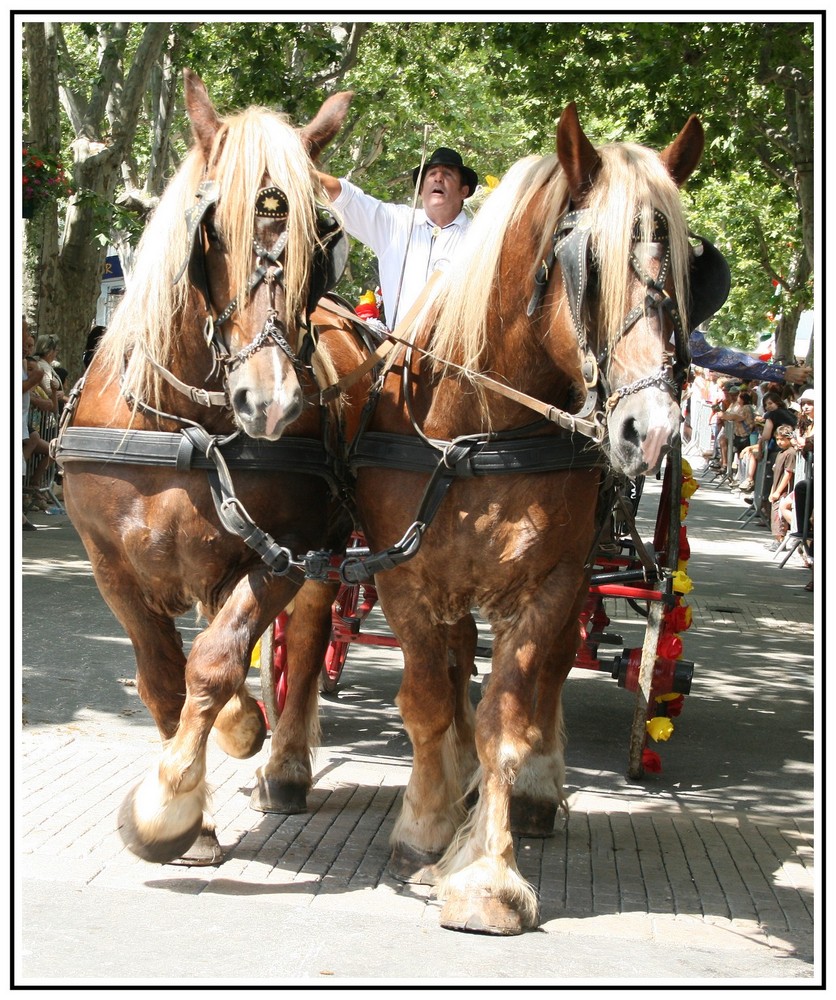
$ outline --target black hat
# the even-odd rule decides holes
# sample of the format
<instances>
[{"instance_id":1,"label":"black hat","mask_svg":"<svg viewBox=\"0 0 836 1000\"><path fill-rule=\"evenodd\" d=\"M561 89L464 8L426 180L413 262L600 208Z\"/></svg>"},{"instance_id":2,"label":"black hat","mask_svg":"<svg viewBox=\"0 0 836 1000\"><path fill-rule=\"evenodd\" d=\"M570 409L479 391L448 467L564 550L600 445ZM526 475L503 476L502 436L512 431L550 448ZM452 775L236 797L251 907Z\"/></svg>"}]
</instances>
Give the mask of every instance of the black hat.
<instances>
[{"instance_id":1,"label":"black hat","mask_svg":"<svg viewBox=\"0 0 836 1000\"><path fill-rule=\"evenodd\" d=\"M439 147L424 165L424 173L434 165L445 165L455 167L461 172L463 183L467 185L469 189L468 197L472 196L478 184L478 176L475 171L468 167L464 166L461 155L450 148ZM416 167L413 171L413 184L417 184L420 167Z\"/></svg>"}]
</instances>

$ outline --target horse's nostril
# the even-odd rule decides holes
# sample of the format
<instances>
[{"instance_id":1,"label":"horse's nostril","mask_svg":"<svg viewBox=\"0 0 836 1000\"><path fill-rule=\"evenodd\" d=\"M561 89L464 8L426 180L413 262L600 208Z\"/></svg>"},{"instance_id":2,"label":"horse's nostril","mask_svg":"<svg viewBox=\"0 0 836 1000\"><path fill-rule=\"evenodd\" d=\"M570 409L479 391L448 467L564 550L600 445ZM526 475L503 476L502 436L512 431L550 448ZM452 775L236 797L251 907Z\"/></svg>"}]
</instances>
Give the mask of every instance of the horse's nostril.
<instances>
[{"instance_id":1,"label":"horse's nostril","mask_svg":"<svg viewBox=\"0 0 836 1000\"><path fill-rule=\"evenodd\" d=\"M643 436L638 427L635 418L630 417L624 420L621 433L624 440L632 444L637 447L640 447L643 439Z\"/></svg>"},{"instance_id":2,"label":"horse's nostril","mask_svg":"<svg viewBox=\"0 0 836 1000\"><path fill-rule=\"evenodd\" d=\"M231 402L234 412L243 417L252 417L254 413L254 408L250 391L245 388L241 388L234 391Z\"/></svg>"}]
</instances>

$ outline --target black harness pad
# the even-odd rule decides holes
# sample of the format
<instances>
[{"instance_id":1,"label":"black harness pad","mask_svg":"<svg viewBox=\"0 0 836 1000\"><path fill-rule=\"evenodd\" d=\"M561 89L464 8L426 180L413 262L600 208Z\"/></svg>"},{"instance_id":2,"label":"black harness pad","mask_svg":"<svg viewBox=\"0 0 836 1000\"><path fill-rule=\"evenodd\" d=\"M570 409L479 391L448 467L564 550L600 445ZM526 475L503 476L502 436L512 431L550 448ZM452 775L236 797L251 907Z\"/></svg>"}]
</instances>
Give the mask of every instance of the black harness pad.
<instances>
[{"instance_id":1,"label":"black harness pad","mask_svg":"<svg viewBox=\"0 0 836 1000\"><path fill-rule=\"evenodd\" d=\"M688 312L690 330L697 328L720 309L727 299L731 288L731 272L726 258L711 242L701 236L696 236L702 246L696 250L691 266L690 284L691 288L691 299Z\"/></svg>"},{"instance_id":2,"label":"black harness pad","mask_svg":"<svg viewBox=\"0 0 836 1000\"><path fill-rule=\"evenodd\" d=\"M332 214L320 207L317 211L319 242L315 246L308 301L308 313L313 311L322 295L334 288L341 278L347 264L349 251L348 243L342 228Z\"/></svg>"}]
</instances>

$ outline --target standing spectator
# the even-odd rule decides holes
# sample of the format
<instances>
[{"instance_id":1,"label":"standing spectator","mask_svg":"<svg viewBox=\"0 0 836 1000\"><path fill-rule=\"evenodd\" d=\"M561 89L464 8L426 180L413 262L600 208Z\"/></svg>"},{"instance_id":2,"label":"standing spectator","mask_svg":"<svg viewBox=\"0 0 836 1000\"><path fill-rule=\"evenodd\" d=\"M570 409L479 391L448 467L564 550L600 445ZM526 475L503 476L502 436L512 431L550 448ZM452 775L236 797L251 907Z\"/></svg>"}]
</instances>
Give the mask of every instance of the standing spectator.
<instances>
[{"instance_id":1,"label":"standing spectator","mask_svg":"<svg viewBox=\"0 0 836 1000\"><path fill-rule=\"evenodd\" d=\"M59 411L66 399L63 382L55 368L58 356L59 339L54 334L39 335L36 342L34 354L40 367L48 377L44 382L44 386L51 394L54 390Z\"/></svg>"},{"instance_id":2,"label":"standing spectator","mask_svg":"<svg viewBox=\"0 0 836 1000\"><path fill-rule=\"evenodd\" d=\"M793 443L797 450L804 452L813 452L814 429L815 397L814 389L810 388L805 390L798 399L800 414L797 421L796 430Z\"/></svg>"},{"instance_id":3,"label":"standing spectator","mask_svg":"<svg viewBox=\"0 0 836 1000\"><path fill-rule=\"evenodd\" d=\"M755 426L755 413L748 393L743 393L737 385L732 384L725 387L724 391L729 403L728 407L717 414L718 424L721 429L719 433L721 459L723 468L730 468L734 456L738 456L738 464L741 452L751 444L750 436ZM732 457L727 455L728 441L726 434L722 432L729 423L733 424L732 441Z\"/></svg>"},{"instance_id":4,"label":"standing spectator","mask_svg":"<svg viewBox=\"0 0 836 1000\"><path fill-rule=\"evenodd\" d=\"M775 432L778 426L789 424L794 430L796 423L796 415L790 410L785 408L781 397L777 392L768 391L764 396L764 423L759 442L754 448L753 455L758 461L766 461L766 470L764 482L764 497L770 492L772 483L772 467L778 452L778 448L775 439Z\"/></svg>"},{"instance_id":5,"label":"standing spectator","mask_svg":"<svg viewBox=\"0 0 836 1000\"><path fill-rule=\"evenodd\" d=\"M24 316L23 321L23 365L22 418L22 440L24 465L35 454L42 456L39 465L48 457L48 445L36 431L31 431L29 425L30 412L33 408L32 403L32 393L41 388L46 375L32 356L36 342L28 330L28 323ZM36 530L36 526L30 522L23 512L23 529L29 531Z\"/></svg>"},{"instance_id":6,"label":"standing spectator","mask_svg":"<svg viewBox=\"0 0 836 1000\"><path fill-rule=\"evenodd\" d=\"M796 530L805 539L809 539L813 521L812 465L808 461L805 466L805 478L796 481L794 489L781 503L782 516L789 525L795 517ZM814 445L814 424L815 394L812 388L804 391L798 401L801 408L801 412L793 439L793 447L797 453L812 456ZM807 557L807 551L802 546L802 556L810 569L813 563ZM813 591L812 579L804 588L809 591Z\"/></svg>"},{"instance_id":7,"label":"standing spectator","mask_svg":"<svg viewBox=\"0 0 836 1000\"><path fill-rule=\"evenodd\" d=\"M787 524L781 513L781 502L792 493L794 480L796 453L792 446L794 430L789 424L784 424L775 429L775 439L778 451L773 468L773 483L768 495L770 505L770 526L774 541L765 545L769 551L777 551L787 531Z\"/></svg>"}]
</instances>

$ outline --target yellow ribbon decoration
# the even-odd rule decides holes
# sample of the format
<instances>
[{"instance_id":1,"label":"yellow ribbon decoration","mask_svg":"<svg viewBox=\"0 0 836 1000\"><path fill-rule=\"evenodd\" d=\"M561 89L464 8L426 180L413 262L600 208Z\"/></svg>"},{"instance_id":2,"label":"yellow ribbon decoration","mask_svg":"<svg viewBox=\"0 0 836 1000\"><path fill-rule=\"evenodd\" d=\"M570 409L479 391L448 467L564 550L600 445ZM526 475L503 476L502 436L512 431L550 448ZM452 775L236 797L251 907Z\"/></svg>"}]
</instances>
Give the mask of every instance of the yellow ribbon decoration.
<instances>
[{"instance_id":1,"label":"yellow ribbon decoration","mask_svg":"<svg viewBox=\"0 0 836 1000\"><path fill-rule=\"evenodd\" d=\"M656 717L647 721L646 726L649 737L657 742L663 741L667 741L673 733L674 727L670 719L666 717Z\"/></svg>"}]
</instances>

